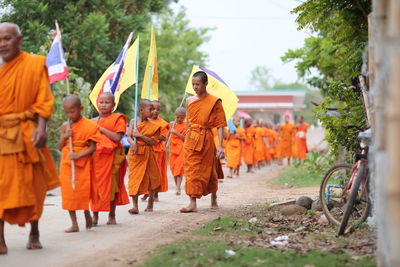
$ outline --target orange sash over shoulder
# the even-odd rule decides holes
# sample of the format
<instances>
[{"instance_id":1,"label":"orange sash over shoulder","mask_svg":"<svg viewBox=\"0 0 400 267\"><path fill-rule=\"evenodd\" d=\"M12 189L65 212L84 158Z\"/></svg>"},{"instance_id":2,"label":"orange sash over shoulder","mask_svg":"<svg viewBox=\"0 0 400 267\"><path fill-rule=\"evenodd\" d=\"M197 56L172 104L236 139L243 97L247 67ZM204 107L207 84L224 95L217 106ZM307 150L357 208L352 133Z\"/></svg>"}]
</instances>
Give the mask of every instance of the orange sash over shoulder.
<instances>
[{"instance_id":1,"label":"orange sash over shoulder","mask_svg":"<svg viewBox=\"0 0 400 267\"><path fill-rule=\"evenodd\" d=\"M165 144L165 141L158 140L156 146L155 144L154 149L158 165L160 171L161 179L161 187L158 192L167 192L168 190L167 164L167 156ZM160 126L161 127L160 131L160 135L164 137L166 140L168 137L169 127L169 123L159 117L155 120L151 121L154 123Z\"/></svg>"},{"instance_id":2,"label":"orange sash over shoulder","mask_svg":"<svg viewBox=\"0 0 400 267\"><path fill-rule=\"evenodd\" d=\"M227 125L224 111L222 105L221 100L214 96L208 94L204 97L189 104L187 108L188 112L188 117L189 127L184 144L184 170L186 178L186 194L192 197L200 198L200 197L217 191L218 187L218 178L223 178L223 174L220 162L216 156L216 148L214 142L214 138L211 129L223 127Z\"/></svg>"},{"instance_id":3,"label":"orange sash over shoulder","mask_svg":"<svg viewBox=\"0 0 400 267\"><path fill-rule=\"evenodd\" d=\"M151 190L159 191L161 184L161 178L153 147L147 144L142 139L137 139L137 143L138 149L136 155L130 149L129 153L128 163L129 171L129 194L131 196L144 194ZM137 126L138 132L157 141L160 134L161 127L151 121L143 121Z\"/></svg>"},{"instance_id":4,"label":"orange sash over shoulder","mask_svg":"<svg viewBox=\"0 0 400 267\"><path fill-rule=\"evenodd\" d=\"M94 163L94 174L92 198L92 211L110 211L110 201L114 201L115 205L124 205L129 203L128 195L125 187L124 180L127 165L125 155L122 146L119 142L115 142L109 139L106 135L102 134L102 141L96 144L96 151L93 155ZM117 113L113 113L108 116L103 118L99 118L98 122L98 126L102 127L114 132L124 134L126 131L126 125L127 121L125 115Z\"/></svg>"},{"instance_id":5,"label":"orange sash over shoulder","mask_svg":"<svg viewBox=\"0 0 400 267\"><path fill-rule=\"evenodd\" d=\"M69 157L70 151L69 143L67 139L62 150L62 156L60 164L60 175L62 199L62 208L66 210L88 210L91 196L91 191L92 181L94 178L93 159L92 155L87 156L74 160L75 168L75 189L72 188L72 182L71 161ZM89 148L89 139L97 143L102 141L102 136L96 123L86 118L82 117L79 121L73 123L71 127L73 136L72 139L73 149L74 153L79 153Z\"/></svg>"},{"instance_id":6,"label":"orange sash over shoulder","mask_svg":"<svg viewBox=\"0 0 400 267\"><path fill-rule=\"evenodd\" d=\"M184 165L183 148L184 140L183 140L175 134L171 134L170 141L170 168L173 176L183 176L184 174ZM175 124L174 129L181 134L184 135L186 134L186 123L184 122L179 124Z\"/></svg>"},{"instance_id":7,"label":"orange sash over shoulder","mask_svg":"<svg viewBox=\"0 0 400 267\"><path fill-rule=\"evenodd\" d=\"M18 224L22 226L26 223L37 220L41 217L46 192L59 186L57 171L48 148L36 149L31 141L32 135L36 127L38 115L49 120L53 110L54 100L50 88L45 65L45 57L21 52L17 57L0 67L0 186L0 219L12 224Z\"/></svg>"}]
</instances>

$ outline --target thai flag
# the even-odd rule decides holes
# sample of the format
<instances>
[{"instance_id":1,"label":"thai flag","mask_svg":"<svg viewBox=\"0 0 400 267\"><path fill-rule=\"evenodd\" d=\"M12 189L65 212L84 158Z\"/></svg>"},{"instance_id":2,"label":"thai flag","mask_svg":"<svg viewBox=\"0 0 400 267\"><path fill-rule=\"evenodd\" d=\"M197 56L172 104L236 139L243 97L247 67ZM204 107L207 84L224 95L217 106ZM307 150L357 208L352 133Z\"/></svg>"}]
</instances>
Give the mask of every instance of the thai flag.
<instances>
[{"instance_id":1,"label":"thai flag","mask_svg":"<svg viewBox=\"0 0 400 267\"><path fill-rule=\"evenodd\" d=\"M110 92L115 95L118 90L119 86L119 82L121 77L123 73L123 69L125 62L129 46L130 43L133 35L133 32L131 32L122 50L119 54L117 58L107 74L106 78L98 95L98 97L100 97L102 93L109 92Z\"/></svg>"},{"instance_id":2,"label":"thai flag","mask_svg":"<svg viewBox=\"0 0 400 267\"><path fill-rule=\"evenodd\" d=\"M48 73L50 84L52 84L55 82L66 79L68 75L68 70L64 56L64 51L62 47L61 34L59 27L56 21L56 31L54 35L54 39L52 43L51 48L46 58L46 64L48 71Z\"/></svg>"}]
</instances>

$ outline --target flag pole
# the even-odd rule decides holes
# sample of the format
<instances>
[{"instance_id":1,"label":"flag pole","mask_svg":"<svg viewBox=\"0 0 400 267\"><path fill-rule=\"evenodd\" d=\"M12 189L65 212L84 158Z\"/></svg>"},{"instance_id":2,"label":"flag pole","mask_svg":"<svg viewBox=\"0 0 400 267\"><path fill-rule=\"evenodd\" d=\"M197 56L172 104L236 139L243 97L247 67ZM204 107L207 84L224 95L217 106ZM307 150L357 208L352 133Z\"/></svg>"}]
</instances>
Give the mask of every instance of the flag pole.
<instances>
[{"instance_id":1,"label":"flag pole","mask_svg":"<svg viewBox=\"0 0 400 267\"><path fill-rule=\"evenodd\" d=\"M183 104L185 99L186 99L187 92L186 94L186 91L183 97L179 106L179 108L182 107ZM171 137L171 134L172 136L171 131L168 136L168 140L167 141L166 146L169 146ZM175 119L172 125L171 130L173 129L176 124L176 119Z\"/></svg>"},{"instance_id":2,"label":"flag pole","mask_svg":"<svg viewBox=\"0 0 400 267\"><path fill-rule=\"evenodd\" d=\"M148 100L151 100L151 88L152 72L152 67L150 64L149 68L148 83Z\"/></svg>"},{"instance_id":3,"label":"flag pole","mask_svg":"<svg viewBox=\"0 0 400 267\"><path fill-rule=\"evenodd\" d=\"M76 187L76 178L75 163L73 159L71 159L71 180L72 188L75 189ZM69 79L67 76L66 81L66 85L67 95L70 95L70 90ZM69 139L70 153L74 153L73 151L73 147L72 136L69 136ZM72 127L71 129L72 121L70 120L68 120L68 126L72 133Z\"/></svg>"},{"instance_id":4,"label":"flag pole","mask_svg":"<svg viewBox=\"0 0 400 267\"><path fill-rule=\"evenodd\" d=\"M137 38L138 40L138 44L136 62L136 76L135 93L134 110L134 128L136 131L137 127L137 122L138 98L138 89L139 71L139 59L140 37L139 34Z\"/></svg>"}]
</instances>

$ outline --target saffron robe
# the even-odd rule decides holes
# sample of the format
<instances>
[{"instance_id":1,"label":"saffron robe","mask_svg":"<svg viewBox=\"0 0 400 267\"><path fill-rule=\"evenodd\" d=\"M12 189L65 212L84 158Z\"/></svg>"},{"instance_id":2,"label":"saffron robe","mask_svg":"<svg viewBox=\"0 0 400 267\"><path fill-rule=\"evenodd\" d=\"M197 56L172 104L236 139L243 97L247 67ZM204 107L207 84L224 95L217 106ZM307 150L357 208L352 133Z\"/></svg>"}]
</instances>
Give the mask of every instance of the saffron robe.
<instances>
[{"instance_id":1,"label":"saffron robe","mask_svg":"<svg viewBox=\"0 0 400 267\"><path fill-rule=\"evenodd\" d=\"M279 137L279 147L280 157L283 158L288 158L293 157L293 148L295 140L296 130L296 126L291 123L287 123L289 124L284 124L280 126Z\"/></svg>"},{"instance_id":2,"label":"saffron robe","mask_svg":"<svg viewBox=\"0 0 400 267\"><path fill-rule=\"evenodd\" d=\"M93 211L110 211L110 201L114 201L114 205L124 205L129 204L129 198L125 187L124 180L127 164L124 152L120 142L115 142L108 138L105 134L102 134L102 140L96 144L96 150L93 155L94 171L94 177L92 185L92 200L91 207ZM114 132L124 134L126 131L126 123L127 123L125 115L117 113L113 113L108 116L99 119L97 123L99 126Z\"/></svg>"},{"instance_id":3,"label":"saffron robe","mask_svg":"<svg viewBox=\"0 0 400 267\"><path fill-rule=\"evenodd\" d=\"M0 67L0 82L1 86L0 95L0 213L0 219L9 223L22 226L26 223L41 219L46 192L59 186L59 181L55 165L48 148L36 149L31 139L37 124L38 115L46 119L50 118L53 110L54 100L50 88L45 65L45 57L21 52L18 56Z\"/></svg>"},{"instance_id":4,"label":"saffron robe","mask_svg":"<svg viewBox=\"0 0 400 267\"><path fill-rule=\"evenodd\" d=\"M62 208L65 210L88 210L90 201L92 188L91 187L94 174L93 163L93 155L90 155L74 160L75 168L75 189L72 188L72 178L71 161L69 157L70 149L69 139L67 138L62 149L62 154L60 164L60 175L62 199ZM76 153L81 153L89 148L89 139L97 143L101 141L102 137L97 124L89 119L83 117L71 125L73 152Z\"/></svg>"},{"instance_id":5,"label":"saffron robe","mask_svg":"<svg viewBox=\"0 0 400 267\"><path fill-rule=\"evenodd\" d=\"M208 94L204 97L194 101L187 106L187 118L189 125L184 144L184 170L186 178L185 192L191 197L199 198L210 193L215 193L218 189L218 178L223 179L223 174L220 161L216 158L216 148L214 142L214 138L211 129L223 127L227 126L225 115L222 105L221 100L214 96Z\"/></svg>"},{"instance_id":6,"label":"saffron robe","mask_svg":"<svg viewBox=\"0 0 400 267\"><path fill-rule=\"evenodd\" d=\"M155 154L153 147L142 140L138 138L136 142L138 149L135 155L130 148L128 158L129 178L128 187L130 196L145 194L150 190L159 191L161 184L161 179ZM161 127L152 121L144 121L137 125L137 128L140 133L157 141L160 135Z\"/></svg>"},{"instance_id":7,"label":"saffron robe","mask_svg":"<svg viewBox=\"0 0 400 267\"><path fill-rule=\"evenodd\" d=\"M252 126L246 128L245 131L246 138L244 143L243 144L243 159L246 165L251 165L255 163L254 151L255 139L254 141L255 135L255 128Z\"/></svg>"},{"instance_id":8,"label":"saffron robe","mask_svg":"<svg viewBox=\"0 0 400 267\"><path fill-rule=\"evenodd\" d=\"M227 162L226 166L229 168L237 169L241 166L242 150L242 142L240 138L245 138L245 133L243 128L241 128L237 127L236 132L236 134L230 131L230 135L227 139L226 146L226 152Z\"/></svg>"},{"instance_id":9,"label":"saffron robe","mask_svg":"<svg viewBox=\"0 0 400 267\"><path fill-rule=\"evenodd\" d=\"M306 154L308 153L307 140L306 136L307 130L309 125L307 123L303 123L297 126L296 141L296 157L300 159L306 159Z\"/></svg>"},{"instance_id":10,"label":"saffron robe","mask_svg":"<svg viewBox=\"0 0 400 267\"><path fill-rule=\"evenodd\" d=\"M167 165L167 156L165 144L165 141L157 140L157 144L153 147L154 149L158 165L160 171L161 181L161 187L158 192L167 192L168 190L168 186ZM160 135L164 137L166 140L168 137L169 127L169 123L159 117L155 120L151 121L161 127L160 131Z\"/></svg>"},{"instance_id":11,"label":"saffron robe","mask_svg":"<svg viewBox=\"0 0 400 267\"><path fill-rule=\"evenodd\" d=\"M183 140L178 136L177 135L172 133L170 139L170 147L169 145L170 151L170 168L171 172L174 177L179 176L183 176L184 174L184 167L183 148L184 140ZM187 134L186 133L186 124L184 121L183 123L177 124L174 125L174 130L183 135Z\"/></svg>"},{"instance_id":12,"label":"saffron robe","mask_svg":"<svg viewBox=\"0 0 400 267\"><path fill-rule=\"evenodd\" d=\"M256 127L255 130L255 139L254 137L255 143L255 152L254 150L255 162L265 161L265 144L264 139L265 133L262 127Z\"/></svg>"}]
</instances>

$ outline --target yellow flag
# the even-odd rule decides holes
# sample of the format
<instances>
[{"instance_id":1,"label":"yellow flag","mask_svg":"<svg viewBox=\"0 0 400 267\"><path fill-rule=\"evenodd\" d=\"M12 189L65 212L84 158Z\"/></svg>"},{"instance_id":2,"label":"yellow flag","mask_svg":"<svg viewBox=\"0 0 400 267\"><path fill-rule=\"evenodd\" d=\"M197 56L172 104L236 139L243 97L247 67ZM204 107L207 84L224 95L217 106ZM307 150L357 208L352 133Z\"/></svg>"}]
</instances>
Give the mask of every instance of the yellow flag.
<instances>
[{"instance_id":1,"label":"yellow flag","mask_svg":"<svg viewBox=\"0 0 400 267\"><path fill-rule=\"evenodd\" d=\"M120 97L123 92L131 86L137 82L136 71L137 66L136 65L136 60L138 51L139 39L138 37L133 44L132 44L128 50L122 72L118 87L114 93L115 99L115 106L114 110L116 109L119 103ZM102 88L107 76L114 65L114 63L110 65L97 82L89 96L90 101L95 107L98 111L97 100L101 93Z\"/></svg>"},{"instance_id":2,"label":"yellow flag","mask_svg":"<svg viewBox=\"0 0 400 267\"><path fill-rule=\"evenodd\" d=\"M187 84L185 91L186 93L194 95L195 93L192 86L192 77L194 73L198 71L203 71L207 73L208 79L207 92L221 99L222 101L222 106L223 106L227 121L232 117L236 110L239 99L236 95L218 75L212 71L207 69L203 67L194 65Z\"/></svg>"},{"instance_id":3,"label":"yellow flag","mask_svg":"<svg viewBox=\"0 0 400 267\"><path fill-rule=\"evenodd\" d=\"M154 30L152 27L151 32L151 37L150 46L147 64L146 66L141 95L142 100L143 99L158 100L158 76L157 55L156 42Z\"/></svg>"}]
</instances>

